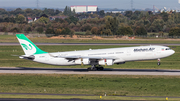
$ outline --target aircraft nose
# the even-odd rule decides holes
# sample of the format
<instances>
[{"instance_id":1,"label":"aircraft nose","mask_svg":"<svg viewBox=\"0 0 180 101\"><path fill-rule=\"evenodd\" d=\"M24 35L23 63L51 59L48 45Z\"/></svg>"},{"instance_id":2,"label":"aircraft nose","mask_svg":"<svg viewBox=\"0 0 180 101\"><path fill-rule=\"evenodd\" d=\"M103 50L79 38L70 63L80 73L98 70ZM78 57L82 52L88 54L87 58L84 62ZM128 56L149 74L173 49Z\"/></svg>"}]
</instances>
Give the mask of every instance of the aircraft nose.
<instances>
[{"instance_id":1,"label":"aircraft nose","mask_svg":"<svg viewBox=\"0 0 180 101\"><path fill-rule=\"evenodd\" d=\"M173 50L171 50L171 55L175 53L175 51Z\"/></svg>"}]
</instances>

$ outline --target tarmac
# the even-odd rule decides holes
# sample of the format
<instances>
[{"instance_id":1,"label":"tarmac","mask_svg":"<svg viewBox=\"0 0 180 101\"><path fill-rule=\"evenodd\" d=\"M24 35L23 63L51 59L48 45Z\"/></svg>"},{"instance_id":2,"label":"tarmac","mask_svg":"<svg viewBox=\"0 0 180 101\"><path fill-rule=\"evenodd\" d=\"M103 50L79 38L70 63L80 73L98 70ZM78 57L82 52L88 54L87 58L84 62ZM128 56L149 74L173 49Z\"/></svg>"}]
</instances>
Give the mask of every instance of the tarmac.
<instances>
[{"instance_id":1,"label":"tarmac","mask_svg":"<svg viewBox=\"0 0 180 101\"><path fill-rule=\"evenodd\" d=\"M35 68L19 67L0 67L0 73L18 74L79 74L96 75L158 75L175 76L180 76L180 70L176 70L160 69L116 69L106 68L102 71L88 71L87 69L83 68L39 68L33 67Z\"/></svg>"}]
</instances>

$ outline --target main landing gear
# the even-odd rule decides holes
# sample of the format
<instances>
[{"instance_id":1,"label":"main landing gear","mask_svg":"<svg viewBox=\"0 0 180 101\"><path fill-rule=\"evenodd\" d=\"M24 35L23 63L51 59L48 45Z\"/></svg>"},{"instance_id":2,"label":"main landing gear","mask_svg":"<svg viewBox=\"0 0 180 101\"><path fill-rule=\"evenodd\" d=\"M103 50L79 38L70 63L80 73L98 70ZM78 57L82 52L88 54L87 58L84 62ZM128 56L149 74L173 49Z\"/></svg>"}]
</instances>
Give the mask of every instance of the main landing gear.
<instances>
[{"instance_id":1,"label":"main landing gear","mask_svg":"<svg viewBox=\"0 0 180 101\"><path fill-rule=\"evenodd\" d=\"M86 69L89 71L95 71L99 70L103 70L105 69L101 66L99 65L93 65L90 67Z\"/></svg>"},{"instance_id":2,"label":"main landing gear","mask_svg":"<svg viewBox=\"0 0 180 101\"><path fill-rule=\"evenodd\" d=\"M158 61L157 65L159 65L157 66L161 65L160 60L159 58Z\"/></svg>"}]
</instances>

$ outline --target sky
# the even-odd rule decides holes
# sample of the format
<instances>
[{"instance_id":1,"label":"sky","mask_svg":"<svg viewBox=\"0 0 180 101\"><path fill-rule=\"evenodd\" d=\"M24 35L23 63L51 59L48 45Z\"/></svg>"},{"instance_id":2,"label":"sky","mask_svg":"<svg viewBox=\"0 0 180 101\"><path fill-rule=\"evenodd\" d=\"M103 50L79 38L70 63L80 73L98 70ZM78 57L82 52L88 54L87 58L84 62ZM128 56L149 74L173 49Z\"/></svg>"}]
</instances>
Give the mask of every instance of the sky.
<instances>
[{"instance_id":1,"label":"sky","mask_svg":"<svg viewBox=\"0 0 180 101\"><path fill-rule=\"evenodd\" d=\"M78 5L97 5L99 9L100 8L110 8L127 9L131 9L131 0L38 0L40 2L38 3L40 8L65 8L65 6ZM160 9L164 7L166 7L168 9L180 9L180 3L179 5L178 0L132 0L133 2L133 8L138 9L142 9L149 8L153 9L153 5ZM0 8L3 7L37 7L37 0L4 0L0 0Z\"/></svg>"}]
</instances>

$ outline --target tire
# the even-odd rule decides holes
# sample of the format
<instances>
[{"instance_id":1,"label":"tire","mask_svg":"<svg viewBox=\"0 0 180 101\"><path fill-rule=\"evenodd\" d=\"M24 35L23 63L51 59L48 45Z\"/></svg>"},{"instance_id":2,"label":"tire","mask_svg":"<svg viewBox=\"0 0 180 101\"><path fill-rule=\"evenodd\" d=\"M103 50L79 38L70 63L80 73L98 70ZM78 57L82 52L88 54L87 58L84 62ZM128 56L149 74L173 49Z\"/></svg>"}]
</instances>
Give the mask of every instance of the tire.
<instances>
[{"instance_id":1,"label":"tire","mask_svg":"<svg viewBox=\"0 0 180 101\"><path fill-rule=\"evenodd\" d=\"M104 68L102 67L100 67L99 70L104 70Z\"/></svg>"},{"instance_id":2,"label":"tire","mask_svg":"<svg viewBox=\"0 0 180 101\"><path fill-rule=\"evenodd\" d=\"M157 64L158 66L162 64L160 63L159 61Z\"/></svg>"},{"instance_id":3,"label":"tire","mask_svg":"<svg viewBox=\"0 0 180 101\"><path fill-rule=\"evenodd\" d=\"M91 71L91 67L90 67L86 69L89 71Z\"/></svg>"},{"instance_id":4,"label":"tire","mask_svg":"<svg viewBox=\"0 0 180 101\"><path fill-rule=\"evenodd\" d=\"M92 71L96 71L97 69L98 68L93 68Z\"/></svg>"}]
</instances>

